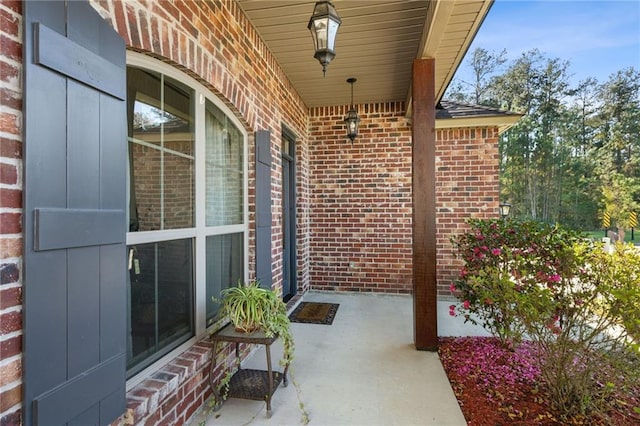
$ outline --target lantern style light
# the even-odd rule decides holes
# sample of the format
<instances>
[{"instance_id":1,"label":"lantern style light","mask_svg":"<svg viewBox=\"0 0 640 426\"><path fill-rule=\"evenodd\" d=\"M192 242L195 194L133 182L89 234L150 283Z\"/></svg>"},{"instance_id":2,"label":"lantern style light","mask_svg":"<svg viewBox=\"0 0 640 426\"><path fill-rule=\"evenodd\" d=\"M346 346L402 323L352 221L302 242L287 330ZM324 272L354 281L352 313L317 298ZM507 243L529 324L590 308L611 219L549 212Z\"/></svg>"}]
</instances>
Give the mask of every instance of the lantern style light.
<instances>
[{"instance_id":1,"label":"lantern style light","mask_svg":"<svg viewBox=\"0 0 640 426\"><path fill-rule=\"evenodd\" d=\"M318 60L323 68L323 77L326 73L326 67L335 56L335 42L338 29L341 24L341 20L337 13L335 8L331 2L327 1L318 1L315 5L312 17L310 19L308 26L312 36L315 50L314 58Z\"/></svg>"},{"instance_id":2,"label":"lantern style light","mask_svg":"<svg viewBox=\"0 0 640 426\"><path fill-rule=\"evenodd\" d=\"M347 114L344 120L347 125L347 135L352 142L352 144L358 133L358 123L361 121L354 106L353 99L353 85L358 79L351 77L346 80L351 86L351 100L350 109Z\"/></svg>"},{"instance_id":3,"label":"lantern style light","mask_svg":"<svg viewBox=\"0 0 640 426\"><path fill-rule=\"evenodd\" d=\"M507 203L501 203L499 206L499 208L500 216L504 219L509 215L511 207L511 204Z\"/></svg>"}]
</instances>

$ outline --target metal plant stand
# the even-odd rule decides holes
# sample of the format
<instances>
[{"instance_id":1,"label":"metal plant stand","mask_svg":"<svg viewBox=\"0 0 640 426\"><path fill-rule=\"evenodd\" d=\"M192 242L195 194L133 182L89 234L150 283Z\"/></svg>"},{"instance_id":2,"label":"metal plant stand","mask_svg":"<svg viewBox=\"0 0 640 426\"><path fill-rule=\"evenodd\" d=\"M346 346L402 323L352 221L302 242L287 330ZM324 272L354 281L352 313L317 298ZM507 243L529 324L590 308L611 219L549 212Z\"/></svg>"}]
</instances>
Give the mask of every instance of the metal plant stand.
<instances>
[{"instance_id":1,"label":"metal plant stand","mask_svg":"<svg viewBox=\"0 0 640 426\"><path fill-rule=\"evenodd\" d=\"M215 398L216 404L213 411L219 410L223 403L219 390L215 386L213 375L216 367L216 361L219 344L225 342L235 343L235 351L236 359L240 358L239 347L241 343L264 345L267 359L267 370L242 369L238 364L238 370L229 381L228 397L265 401L267 409L267 418L271 417L272 413L271 404L271 397L281 382L285 388L288 384L287 377L288 365L283 372L273 371L272 369L270 348L272 343L277 340L278 336L269 337L261 330L251 333L236 332L233 325L229 324L211 336L213 344L209 374L209 382Z\"/></svg>"}]
</instances>

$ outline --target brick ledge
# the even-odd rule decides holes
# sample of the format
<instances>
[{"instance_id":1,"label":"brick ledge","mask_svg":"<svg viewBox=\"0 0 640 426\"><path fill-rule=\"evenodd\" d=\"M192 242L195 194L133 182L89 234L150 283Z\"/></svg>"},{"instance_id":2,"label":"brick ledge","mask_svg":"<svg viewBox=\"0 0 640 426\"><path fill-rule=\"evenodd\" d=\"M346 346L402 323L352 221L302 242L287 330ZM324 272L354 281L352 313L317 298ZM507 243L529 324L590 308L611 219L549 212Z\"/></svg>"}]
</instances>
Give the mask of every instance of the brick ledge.
<instances>
[{"instance_id":1,"label":"brick ledge","mask_svg":"<svg viewBox=\"0 0 640 426\"><path fill-rule=\"evenodd\" d=\"M194 415L211 394L208 382L208 370L211 357L211 350L212 344L207 336L197 342L143 381L127 392L127 409L121 417L112 423L112 426L119 426L145 424L184 424Z\"/></svg>"}]
</instances>

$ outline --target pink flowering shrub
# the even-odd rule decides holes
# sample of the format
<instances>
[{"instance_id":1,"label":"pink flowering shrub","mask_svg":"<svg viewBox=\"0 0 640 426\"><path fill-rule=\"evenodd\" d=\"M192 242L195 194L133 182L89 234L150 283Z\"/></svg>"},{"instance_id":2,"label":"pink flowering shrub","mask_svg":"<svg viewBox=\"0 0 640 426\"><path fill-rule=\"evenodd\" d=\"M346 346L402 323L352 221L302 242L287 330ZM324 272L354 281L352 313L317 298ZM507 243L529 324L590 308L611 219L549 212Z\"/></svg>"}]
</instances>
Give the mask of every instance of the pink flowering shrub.
<instances>
[{"instance_id":1,"label":"pink flowering shrub","mask_svg":"<svg viewBox=\"0 0 640 426\"><path fill-rule=\"evenodd\" d=\"M570 280L575 274L577 259L571 246L581 238L578 233L536 222L521 222L513 220L485 220L471 219L469 231L452 239L458 255L465 262L459 278L451 288L452 292L463 302L462 309L450 308L450 315L463 315L466 321L479 322L491 333L509 347L521 340L525 327L518 313L524 300L541 288L546 288L553 294L563 291L563 280Z\"/></svg>"},{"instance_id":2,"label":"pink flowering shrub","mask_svg":"<svg viewBox=\"0 0 640 426\"><path fill-rule=\"evenodd\" d=\"M540 377L547 385L553 407L560 418L568 418L576 414L605 413L614 390L640 391L640 363L638 333L640 321L640 253L632 247L618 246L613 254L605 253L600 245L589 242L574 232L538 223L494 220L471 220L470 231L452 240L465 264L455 285L455 294L462 302L462 306L449 308L452 315L464 315L469 322L478 320L507 347L514 347L525 338L535 346Z\"/></svg>"}]
</instances>

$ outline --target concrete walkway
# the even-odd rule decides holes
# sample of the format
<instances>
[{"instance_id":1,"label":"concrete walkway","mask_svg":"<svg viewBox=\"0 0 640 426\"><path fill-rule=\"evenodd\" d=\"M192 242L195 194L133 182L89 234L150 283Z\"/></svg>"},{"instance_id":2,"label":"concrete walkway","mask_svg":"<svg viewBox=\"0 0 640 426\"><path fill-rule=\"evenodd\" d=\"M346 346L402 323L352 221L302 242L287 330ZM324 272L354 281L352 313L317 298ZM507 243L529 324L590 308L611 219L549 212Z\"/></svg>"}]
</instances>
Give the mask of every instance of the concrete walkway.
<instances>
[{"instance_id":1,"label":"concrete walkway","mask_svg":"<svg viewBox=\"0 0 640 426\"><path fill-rule=\"evenodd\" d=\"M348 294L335 293L310 293L304 296L304 301L340 303L333 325L320 325L292 323L296 349L289 386L278 388L272 399L273 417L266 419L266 406L264 402L229 398L219 411L194 419L192 425L289 425L302 424L303 411L298 406L302 400L310 425L467 425L436 353L417 351L413 345L413 302L410 296ZM484 334L481 330L467 328L462 322L448 316L448 302L439 302L439 335ZM244 368L265 369L265 349L260 349L243 364ZM281 354L281 346L277 343L271 347L275 366ZM292 378L299 386L291 384Z\"/></svg>"}]
</instances>

